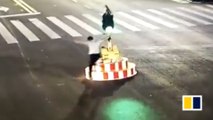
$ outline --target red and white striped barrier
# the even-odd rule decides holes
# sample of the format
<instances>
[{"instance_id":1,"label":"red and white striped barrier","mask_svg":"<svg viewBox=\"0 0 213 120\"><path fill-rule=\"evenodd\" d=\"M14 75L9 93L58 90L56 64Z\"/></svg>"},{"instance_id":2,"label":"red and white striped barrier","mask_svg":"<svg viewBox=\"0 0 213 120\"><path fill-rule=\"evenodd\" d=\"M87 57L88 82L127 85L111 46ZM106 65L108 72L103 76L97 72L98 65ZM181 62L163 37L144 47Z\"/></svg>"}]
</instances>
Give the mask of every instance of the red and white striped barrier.
<instances>
[{"instance_id":1,"label":"red and white striped barrier","mask_svg":"<svg viewBox=\"0 0 213 120\"><path fill-rule=\"evenodd\" d=\"M137 74L136 67L137 66L133 63L126 61L127 63L128 68L112 71L92 71L92 79L90 80L99 81L115 80L125 79L126 78L132 77ZM89 68L88 66L85 70L86 76L87 79L91 79L89 77Z\"/></svg>"},{"instance_id":2,"label":"red and white striped barrier","mask_svg":"<svg viewBox=\"0 0 213 120\"><path fill-rule=\"evenodd\" d=\"M128 58L122 57L121 59L115 62L110 62L110 60L107 64L107 62L103 63L105 62L101 59L98 60L96 65L94 66L93 66L92 70L95 71L105 72L116 71L124 70L128 68Z\"/></svg>"}]
</instances>

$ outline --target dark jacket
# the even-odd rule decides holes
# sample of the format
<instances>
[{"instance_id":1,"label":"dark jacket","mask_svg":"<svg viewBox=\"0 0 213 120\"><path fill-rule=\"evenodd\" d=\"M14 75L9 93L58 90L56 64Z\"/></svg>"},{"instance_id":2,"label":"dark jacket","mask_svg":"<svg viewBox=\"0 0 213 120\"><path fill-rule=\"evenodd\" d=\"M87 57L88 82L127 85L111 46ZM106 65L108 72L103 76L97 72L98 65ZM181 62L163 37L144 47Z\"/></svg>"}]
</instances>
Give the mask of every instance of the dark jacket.
<instances>
[{"instance_id":1,"label":"dark jacket","mask_svg":"<svg viewBox=\"0 0 213 120\"><path fill-rule=\"evenodd\" d=\"M113 15L108 13L104 13L102 17L102 27L105 31L106 27L111 26L113 29L114 27Z\"/></svg>"}]
</instances>

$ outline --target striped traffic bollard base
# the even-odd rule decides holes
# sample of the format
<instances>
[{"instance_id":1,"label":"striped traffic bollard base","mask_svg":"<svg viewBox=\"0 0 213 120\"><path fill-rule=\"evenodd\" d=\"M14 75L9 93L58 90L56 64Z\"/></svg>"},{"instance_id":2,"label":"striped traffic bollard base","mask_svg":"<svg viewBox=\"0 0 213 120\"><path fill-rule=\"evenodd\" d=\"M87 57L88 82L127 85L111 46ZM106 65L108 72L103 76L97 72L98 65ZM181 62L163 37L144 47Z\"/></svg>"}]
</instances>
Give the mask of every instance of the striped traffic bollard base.
<instances>
[{"instance_id":1,"label":"striped traffic bollard base","mask_svg":"<svg viewBox=\"0 0 213 120\"><path fill-rule=\"evenodd\" d=\"M129 78L135 76L137 73L136 69L136 65L134 63L128 62L127 61L128 66L129 67L124 69L112 71L92 71L92 79L89 78L89 68L88 66L85 70L86 78L87 79L95 81L103 81L118 80Z\"/></svg>"},{"instance_id":2,"label":"striped traffic bollard base","mask_svg":"<svg viewBox=\"0 0 213 120\"><path fill-rule=\"evenodd\" d=\"M115 62L105 62L101 59L98 60L96 65L94 66L93 66L92 70L94 71L107 72L114 71L118 71L123 70L128 68L128 58L122 57L121 59Z\"/></svg>"}]
</instances>

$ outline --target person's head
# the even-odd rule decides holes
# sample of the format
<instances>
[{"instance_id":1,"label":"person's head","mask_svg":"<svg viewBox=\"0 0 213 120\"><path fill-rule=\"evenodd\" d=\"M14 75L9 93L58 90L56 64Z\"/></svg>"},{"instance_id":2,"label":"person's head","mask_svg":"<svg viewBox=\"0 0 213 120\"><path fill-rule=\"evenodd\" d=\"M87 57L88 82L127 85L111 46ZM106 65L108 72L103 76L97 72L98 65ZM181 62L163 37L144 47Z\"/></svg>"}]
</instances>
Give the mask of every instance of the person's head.
<instances>
[{"instance_id":1,"label":"person's head","mask_svg":"<svg viewBox=\"0 0 213 120\"><path fill-rule=\"evenodd\" d=\"M106 9L106 13L105 11L106 14L111 14L111 11L107 5L105 5Z\"/></svg>"},{"instance_id":2,"label":"person's head","mask_svg":"<svg viewBox=\"0 0 213 120\"><path fill-rule=\"evenodd\" d=\"M90 41L94 40L93 39L93 37L92 36L88 36L87 40Z\"/></svg>"}]
</instances>

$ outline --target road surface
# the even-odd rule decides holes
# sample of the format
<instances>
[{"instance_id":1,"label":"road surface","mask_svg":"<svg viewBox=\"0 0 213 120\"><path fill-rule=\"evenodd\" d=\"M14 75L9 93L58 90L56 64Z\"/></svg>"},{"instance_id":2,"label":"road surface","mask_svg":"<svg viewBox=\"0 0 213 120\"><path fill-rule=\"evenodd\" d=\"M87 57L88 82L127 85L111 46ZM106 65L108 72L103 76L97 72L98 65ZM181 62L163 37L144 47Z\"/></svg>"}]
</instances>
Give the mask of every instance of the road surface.
<instances>
[{"instance_id":1,"label":"road surface","mask_svg":"<svg viewBox=\"0 0 213 120\"><path fill-rule=\"evenodd\" d=\"M0 21L0 120L211 120L213 117L213 96L211 92L213 91L213 20L213 5L209 4L200 4L188 3L184 4L170 0L106 0L108 1L98 0L32 0L17 0L16 3L12 0L1 0L1 5L9 8L8 12L1 12ZM136 63L138 74L133 78L124 81L106 82L89 82L84 80L84 69L88 63L88 48L85 44L87 36L92 35L97 39L103 36L101 26L101 14L103 13L105 4L109 5L115 16L116 29L112 35L113 42L118 46L123 56L128 57L130 61ZM203 110L198 112L182 112L182 95L203 95Z\"/></svg>"}]
</instances>

